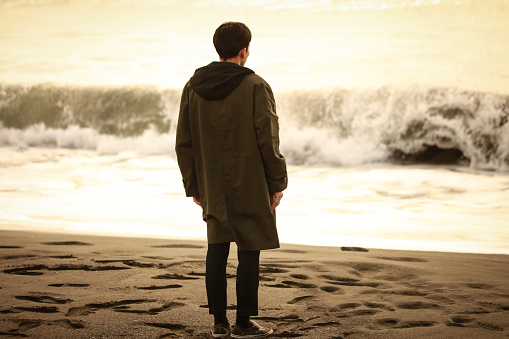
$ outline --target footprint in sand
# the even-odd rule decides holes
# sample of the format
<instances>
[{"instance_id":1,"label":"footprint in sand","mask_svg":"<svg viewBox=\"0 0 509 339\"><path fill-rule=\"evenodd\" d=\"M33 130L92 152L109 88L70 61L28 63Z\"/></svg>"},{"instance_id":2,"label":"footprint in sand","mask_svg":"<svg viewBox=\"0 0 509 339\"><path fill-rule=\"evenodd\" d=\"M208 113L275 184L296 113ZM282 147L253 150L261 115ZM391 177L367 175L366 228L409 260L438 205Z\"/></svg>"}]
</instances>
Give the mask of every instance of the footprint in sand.
<instances>
[{"instance_id":1,"label":"footprint in sand","mask_svg":"<svg viewBox=\"0 0 509 339\"><path fill-rule=\"evenodd\" d=\"M357 271L361 273L377 273L382 271L387 268L387 265L371 263L367 262L354 262L352 263L345 263L344 265L348 267L350 267Z\"/></svg>"},{"instance_id":2,"label":"footprint in sand","mask_svg":"<svg viewBox=\"0 0 509 339\"><path fill-rule=\"evenodd\" d=\"M481 322L477 322L477 325L482 328L487 330L494 331L504 331L504 328L498 325Z\"/></svg>"},{"instance_id":3,"label":"footprint in sand","mask_svg":"<svg viewBox=\"0 0 509 339\"><path fill-rule=\"evenodd\" d=\"M433 321L410 321L400 322L398 319L394 318L383 318L381 319L375 320L377 324L387 328L404 329L420 327L431 327L436 325L437 323Z\"/></svg>"},{"instance_id":4,"label":"footprint in sand","mask_svg":"<svg viewBox=\"0 0 509 339\"><path fill-rule=\"evenodd\" d=\"M178 302L172 302L166 303L160 307L148 309L149 310L132 310L129 305L147 303L152 303L156 300L142 299L135 299L133 300L128 300L114 301L102 303L98 303L86 304L84 308L89 308L90 312L88 312L83 308L74 308L72 315L85 315L93 312L99 309L105 309L112 308L116 312L130 313L143 314L148 314L152 315L168 310L186 305Z\"/></svg>"},{"instance_id":5,"label":"footprint in sand","mask_svg":"<svg viewBox=\"0 0 509 339\"><path fill-rule=\"evenodd\" d=\"M72 307L74 308L70 308L67 313L66 316L85 316L91 313L94 313L94 310L90 308L86 307Z\"/></svg>"},{"instance_id":6,"label":"footprint in sand","mask_svg":"<svg viewBox=\"0 0 509 339\"><path fill-rule=\"evenodd\" d=\"M363 282L362 283L360 279L345 277L339 277L328 275L323 275L320 277L327 279L329 284L339 285L344 286L351 286L370 287L375 288L380 286L381 284L377 282Z\"/></svg>"},{"instance_id":7,"label":"footprint in sand","mask_svg":"<svg viewBox=\"0 0 509 339\"><path fill-rule=\"evenodd\" d=\"M78 321L71 321L67 319L63 319L65 320L56 320L49 323L49 324L53 324L64 328L71 329L81 329L85 328L85 326L82 322Z\"/></svg>"},{"instance_id":8,"label":"footprint in sand","mask_svg":"<svg viewBox=\"0 0 509 339\"><path fill-rule=\"evenodd\" d=\"M92 246L92 244L83 242L75 241L60 241L56 242L45 242L40 244L47 245L66 246Z\"/></svg>"},{"instance_id":9,"label":"footprint in sand","mask_svg":"<svg viewBox=\"0 0 509 339\"><path fill-rule=\"evenodd\" d=\"M354 310L349 313L349 315L358 316L364 316L373 315L381 311L373 309L360 309L358 310Z\"/></svg>"},{"instance_id":10,"label":"footprint in sand","mask_svg":"<svg viewBox=\"0 0 509 339\"><path fill-rule=\"evenodd\" d=\"M334 286L323 286L319 288L321 289L320 290L330 293L331 293L339 291L343 292L338 287Z\"/></svg>"},{"instance_id":11,"label":"footprint in sand","mask_svg":"<svg viewBox=\"0 0 509 339\"><path fill-rule=\"evenodd\" d=\"M428 293L418 291L414 290L396 290L378 291L374 291L370 290L368 291L362 291L361 294L374 294L372 293L381 294L393 295L410 296L421 296L423 297L428 295Z\"/></svg>"},{"instance_id":12,"label":"footprint in sand","mask_svg":"<svg viewBox=\"0 0 509 339\"><path fill-rule=\"evenodd\" d=\"M407 321L402 323L397 327L403 329L407 328L424 327L431 327L437 324L433 321Z\"/></svg>"},{"instance_id":13,"label":"footprint in sand","mask_svg":"<svg viewBox=\"0 0 509 339\"><path fill-rule=\"evenodd\" d=\"M435 309L440 307L437 304L424 302L418 301L414 301L416 302L411 302L401 303L397 305L399 308L404 309L414 310L421 309Z\"/></svg>"},{"instance_id":14,"label":"footprint in sand","mask_svg":"<svg viewBox=\"0 0 509 339\"><path fill-rule=\"evenodd\" d=\"M288 280L284 281L282 281L282 283L293 287L304 288L316 288L317 286L313 284L302 283L294 281Z\"/></svg>"},{"instance_id":15,"label":"footprint in sand","mask_svg":"<svg viewBox=\"0 0 509 339\"><path fill-rule=\"evenodd\" d=\"M84 306L94 309L104 309L133 304L150 303L155 301L156 300L142 299L132 299L134 300L129 300L113 301L101 303L93 303L87 304Z\"/></svg>"},{"instance_id":16,"label":"footprint in sand","mask_svg":"<svg viewBox=\"0 0 509 339\"><path fill-rule=\"evenodd\" d=\"M276 251L286 253L299 254L305 254L308 252L300 250L286 249L280 249Z\"/></svg>"},{"instance_id":17,"label":"footprint in sand","mask_svg":"<svg viewBox=\"0 0 509 339\"><path fill-rule=\"evenodd\" d=\"M306 275L302 274L291 274L290 276L293 278L301 280L307 280L310 278Z\"/></svg>"},{"instance_id":18,"label":"footprint in sand","mask_svg":"<svg viewBox=\"0 0 509 339\"><path fill-rule=\"evenodd\" d=\"M153 263L141 263L134 260L94 260L94 262L102 264L117 263L121 263L128 266L133 267L147 268L156 267L157 265Z\"/></svg>"},{"instance_id":19,"label":"footprint in sand","mask_svg":"<svg viewBox=\"0 0 509 339\"><path fill-rule=\"evenodd\" d=\"M275 284L270 284L264 286L275 288L292 288L291 286L279 283Z\"/></svg>"},{"instance_id":20,"label":"footprint in sand","mask_svg":"<svg viewBox=\"0 0 509 339\"><path fill-rule=\"evenodd\" d=\"M145 325L155 327L167 329L172 330L182 330L187 328L187 326L181 324L167 323L150 323L146 322L148 323L144 323Z\"/></svg>"},{"instance_id":21,"label":"footprint in sand","mask_svg":"<svg viewBox=\"0 0 509 339\"><path fill-rule=\"evenodd\" d=\"M454 316L448 321L446 323L447 326L464 327L466 326L464 325L470 323L475 320L474 319L470 317L459 315L458 316Z\"/></svg>"},{"instance_id":22,"label":"footprint in sand","mask_svg":"<svg viewBox=\"0 0 509 339\"><path fill-rule=\"evenodd\" d=\"M41 320L20 320L18 323L18 331L24 331L29 330L35 328L39 326L43 323ZM24 336L26 335L22 335L20 336Z\"/></svg>"},{"instance_id":23,"label":"footprint in sand","mask_svg":"<svg viewBox=\"0 0 509 339\"><path fill-rule=\"evenodd\" d=\"M353 309L357 308L361 306L361 304L357 303L342 303L344 304L340 304L335 307L332 308L328 311L333 312L335 312L349 309Z\"/></svg>"},{"instance_id":24,"label":"footprint in sand","mask_svg":"<svg viewBox=\"0 0 509 339\"><path fill-rule=\"evenodd\" d=\"M382 303L366 302L365 301L364 306L365 306L369 308L376 309L386 309L390 308L390 307Z\"/></svg>"},{"instance_id":25,"label":"footprint in sand","mask_svg":"<svg viewBox=\"0 0 509 339\"><path fill-rule=\"evenodd\" d=\"M184 280L197 280L201 278L195 277L191 277L178 274L164 274L162 275L158 275L151 278L154 279L165 279Z\"/></svg>"},{"instance_id":26,"label":"footprint in sand","mask_svg":"<svg viewBox=\"0 0 509 339\"><path fill-rule=\"evenodd\" d=\"M369 250L361 247L341 247L341 250L344 251L363 252L369 252Z\"/></svg>"},{"instance_id":27,"label":"footprint in sand","mask_svg":"<svg viewBox=\"0 0 509 339\"><path fill-rule=\"evenodd\" d=\"M295 304L301 302L305 300L308 300L314 298L313 296L303 296L295 298L290 301L287 302L287 304Z\"/></svg>"},{"instance_id":28,"label":"footprint in sand","mask_svg":"<svg viewBox=\"0 0 509 339\"><path fill-rule=\"evenodd\" d=\"M25 275L41 275L44 273L40 272L36 272L45 269L47 269L47 266L43 265L33 265L31 266L27 266L10 269L3 270L3 272L8 274Z\"/></svg>"},{"instance_id":29,"label":"footprint in sand","mask_svg":"<svg viewBox=\"0 0 509 339\"><path fill-rule=\"evenodd\" d=\"M290 338L294 338L301 337L305 336L305 334L289 331L285 331L287 330L270 335L272 336L271 337Z\"/></svg>"},{"instance_id":30,"label":"footprint in sand","mask_svg":"<svg viewBox=\"0 0 509 339\"><path fill-rule=\"evenodd\" d=\"M143 258L157 260L174 260L174 258L159 256L140 256Z\"/></svg>"},{"instance_id":31,"label":"footprint in sand","mask_svg":"<svg viewBox=\"0 0 509 339\"><path fill-rule=\"evenodd\" d=\"M172 285L156 286L155 285L144 287L136 287L137 289L144 290L156 290L167 289L182 288L182 285L176 284L170 284Z\"/></svg>"},{"instance_id":32,"label":"footprint in sand","mask_svg":"<svg viewBox=\"0 0 509 339\"><path fill-rule=\"evenodd\" d=\"M53 325L68 329L82 329L86 326L80 321L71 321L67 319L55 320L48 321L20 319L21 320L14 321L18 323L18 329L11 332L7 335L12 336L27 337L27 335L18 332L23 332L31 329L36 328L42 325L47 325L51 326Z\"/></svg>"},{"instance_id":33,"label":"footprint in sand","mask_svg":"<svg viewBox=\"0 0 509 339\"><path fill-rule=\"evenodd\" d=\"M394 318L382 318L384 319L379 319L375 322L378 324L385 327L395 327L399 322L399 320Z\"/></svg>"},{"instance_id":34,"label":"footprint in sand","mask_svg":"<svg viewBox=\"0 0 509 339\"><path fill-rule=\"evenodd\" d=\"M11 255L9 256L5 256L1 258L7 260L18 259L24 259L33 258L37 256L35 255Z\"/></svg>"},{"instance_id":35,"label":"footprint in sand","mask_svg":"<svg viewBox=\"0 0 509 339\"><path fill-rule=\"evenodd\" d=\"M418 262L423 263L428 262L427 260L413 257L378 257L378 259L388 260L391 261L410 262Z\"/></svg>"},{"instance_id":36,"label":"footprint in sand","mask_svg":"<svg viewBox=\"0 0 509 339\"><path fill-rule=\"evenodd\" d=\"M106 266L100 266L94 267L87 265L60 265L51 267L44 265L34 265L32 266L27 266L10 269L4 270L3 272L8 274L25 275L42 275L41 270L59 271L81 270L86 271L100 271L123 270L130 269L130 267Z\"/></svg>"},{"instance_id":37,"label":"footprint in sand","mask_svg":"<svg viewBox=\"0 0 509 339\"><path fill-rule=\"evenodd\" d=\"M38 313L58 313L59 311L57 307L43 307L37 306L35 307L14 307L15 309L23 311Z\"/></svg>"},{"instance_id":38,"label":"footprint in sand","mask_svg":"<svg viewBox=\"0 0 509 339\"><path fill-rule=\"evenodd\" d=\"M270 266L261 266L260 269L260 273L264 274L268 274L272 273L273 274L283 273L287 273L290 271L283 269L279 268Z\"/></svg>"},{"instance_id":39,"label":"footprint in sand","mask_svg":"<svg viewBox=\"0 0 509 339\"><path fill-rule=\"evenodd\" d=\"M468 283L467 286L474 289L485 289L483 290L491 289L495 286L483 283Z\"/></svg>"},{"instance_id":40,"label":"footprint in sand","mask_svg":"<svg viewBox=\"0 0 509 339\"><path fill-rule=\"evenodd\" d=\"M43 296L15 296L16 299L20 300L24 300L41 303L58 304L65 304L73 301L70 299L64 299L56 298L49 296L41 295Z\"/></svg>"},{"instance_id":41,"label":"footprint in sand","mask_svg":"<svg viewBox=\"0 0 509 339\"><path fill-rule=\"evenodd\" d=\"M79 288L86 287L90 286L90 284L86 284L70 283L65 283L67 284L61 283L58 283L54 284L50 284L47 286L54 287L72 287Z\"/></svg>"},{"instance_id":42,"label":"footprint in sand","mask_svg":"<svg viewBox=\"0 0 509 339\"><path fill-rule=\"evenodd\" d=\"M165 245L155 245L150 247L155 248L169 248L184 249L182 248L191 249L201 249L206 247L201 245L185 244L167 244Z\"/></svg>"}]
</instances>

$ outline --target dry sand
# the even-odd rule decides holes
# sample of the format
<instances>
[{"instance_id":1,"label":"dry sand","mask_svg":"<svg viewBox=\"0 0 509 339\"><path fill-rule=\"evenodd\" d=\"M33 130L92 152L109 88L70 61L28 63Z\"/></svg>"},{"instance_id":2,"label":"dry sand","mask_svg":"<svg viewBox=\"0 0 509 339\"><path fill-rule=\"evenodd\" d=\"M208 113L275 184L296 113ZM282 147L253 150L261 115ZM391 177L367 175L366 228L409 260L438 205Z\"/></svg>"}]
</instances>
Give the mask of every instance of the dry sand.
<instances>
[{"instance_id":1,"label":"dry sand","mask_svg":"<svg viewBox=\"0 0 509 339\"><path fill-rule=\"evenodd\" d=\"M301 246L284 244L281 249L261 252L260 313L258 322L275 328L275 338L509 338L509 255L467 254ZM125 238L10 231L0 231L0 336L47 338L206 338L212 319L208 314L204 282L206 244L202 242L161 239ZM229 318L234 321L236 248L232 245L229 267Z\"/></svg>"}]
</instances>

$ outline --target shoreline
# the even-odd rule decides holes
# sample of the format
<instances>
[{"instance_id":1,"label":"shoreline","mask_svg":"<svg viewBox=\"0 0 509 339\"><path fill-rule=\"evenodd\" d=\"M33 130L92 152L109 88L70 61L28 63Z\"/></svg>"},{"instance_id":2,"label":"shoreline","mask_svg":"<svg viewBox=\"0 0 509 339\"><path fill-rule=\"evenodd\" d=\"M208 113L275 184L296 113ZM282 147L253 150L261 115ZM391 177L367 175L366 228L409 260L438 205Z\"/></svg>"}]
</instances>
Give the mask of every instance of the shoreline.
<instances>
[{"instance_id":1,"label":"shoreline","mask_svg":"<svg viewBox=\"0 0 509 339\"><path fill-rule=\"evenodd\" d=\"M59 228L41 229L37 227L18 226L16 225L8 226L0 224L0 234L3 232L24 232L48 234L58 234L74 236L117 238L142 239L165 240L171 241L194 242L203 242L206 246L206 237L201 237L165 235L145 234L125 234L110 232L99 233L94 231L88 232L80 230L71 230ZM495 252L487 252L449 251L430 249L416 249L398 248L382 247L366 246L366 249L372 250L387 251L414 252L451 254L492 255L509 256L509 253ZM288 242L282 241L280 246L297 246L317 248L333 248L340 249L344 247L351 247L349 248L360 247L356 244L349 244L346 240L344 244L332 245L309 244L296 242ZM20 230L18 227L24 227ZM350 237L344 237L347 239Z\"/></svg>"},{"instance_id":2,"label":"shoreline","mask_svg":"<svg viewBox=\"0 0 509 339\"><path fill-rule=\"evenodd\" d=\"M265 325L274 327L276 337L335 338L397 338L420 337L447 338L506 338L509 334L509 256L496 254L478 254L329 247L283 244L279 250L262 251L260 283L260 315L254 319ZM0 230L1 280L0 334L25 337L49 338L115 338L126 337L167 338L206 338L212 320L207 311L204 281L206 241L197 240L162 239ZM236 252L233 244L228 267L230 319L234 320Z\"/></svg>"}]
</instances>

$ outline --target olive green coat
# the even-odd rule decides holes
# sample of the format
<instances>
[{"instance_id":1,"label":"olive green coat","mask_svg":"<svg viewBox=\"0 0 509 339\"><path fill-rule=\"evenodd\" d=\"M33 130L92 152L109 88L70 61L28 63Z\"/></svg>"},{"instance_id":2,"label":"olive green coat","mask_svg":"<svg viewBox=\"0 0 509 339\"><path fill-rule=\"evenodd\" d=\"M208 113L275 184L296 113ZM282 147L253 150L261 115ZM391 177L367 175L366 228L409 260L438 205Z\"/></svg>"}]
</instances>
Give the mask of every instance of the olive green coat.
<instances>
[{"instance_id":1,"label":"olive green coat","mask_svg":"<svg viewBox=\"0 0 509 339\"><path fill-rule=\"evenodd\" d=\"M182 174L186 196L200 196L203 212L203 218L207 224L208 243L236 242L240 250L261 250L279 247L275 213L270 210L270 193L283 191L287 186L287 175L285 159L279 152L279 128L274 97L270 87L261 77L253 73L245 76L238 86L225 98L217 100L206 100L196 93L189 81L186 85L182 94L176 137L176 151L178 163Z\"/></svg>"}]
</instances>

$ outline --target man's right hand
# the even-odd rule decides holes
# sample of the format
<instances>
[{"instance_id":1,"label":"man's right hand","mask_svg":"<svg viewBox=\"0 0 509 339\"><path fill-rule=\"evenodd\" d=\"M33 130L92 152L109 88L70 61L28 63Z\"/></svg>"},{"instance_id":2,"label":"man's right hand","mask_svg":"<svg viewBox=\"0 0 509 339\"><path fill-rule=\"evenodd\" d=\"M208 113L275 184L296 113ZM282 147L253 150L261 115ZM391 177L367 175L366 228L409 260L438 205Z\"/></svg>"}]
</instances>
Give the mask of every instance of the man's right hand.
<instances>
[{"instance_id":1,"label":"man's right hand","mask_svg":"<svg viewBox=\"0 0 509 339\"><path fill-rule=\"evenodd\" d=\"M272 194L271 194L270 198L271 210L272 211L279 205L281 200L283 196L283 192L277 192Z\"/></svg>"}]
</instances>

